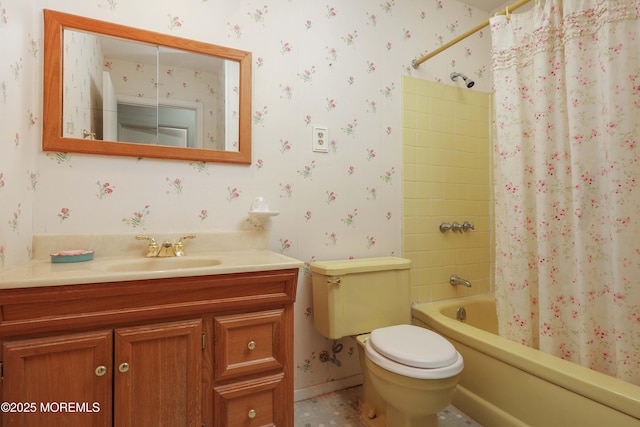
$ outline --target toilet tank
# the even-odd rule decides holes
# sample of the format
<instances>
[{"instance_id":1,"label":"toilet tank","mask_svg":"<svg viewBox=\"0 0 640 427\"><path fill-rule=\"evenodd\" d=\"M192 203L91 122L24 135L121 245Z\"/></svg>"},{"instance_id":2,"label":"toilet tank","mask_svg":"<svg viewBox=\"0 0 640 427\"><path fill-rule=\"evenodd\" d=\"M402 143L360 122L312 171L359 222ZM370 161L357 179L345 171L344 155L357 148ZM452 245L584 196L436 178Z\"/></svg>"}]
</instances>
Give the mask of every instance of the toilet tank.
<instances>
[{"instance_id":1,"label":"toilet tank","mask_svg":"<svg viewBox=\"0 0 640 427\"><path fill-rule=\"evenodd\" d=\"M317 331L327 338L335 339L365 333L381 327L407 323L411 323L410 299L409 291L410 283L409 279L411 260L395 257L372 258L316 262L309 264L312 275L314 325Z\"/></svg>"}]
</instances>

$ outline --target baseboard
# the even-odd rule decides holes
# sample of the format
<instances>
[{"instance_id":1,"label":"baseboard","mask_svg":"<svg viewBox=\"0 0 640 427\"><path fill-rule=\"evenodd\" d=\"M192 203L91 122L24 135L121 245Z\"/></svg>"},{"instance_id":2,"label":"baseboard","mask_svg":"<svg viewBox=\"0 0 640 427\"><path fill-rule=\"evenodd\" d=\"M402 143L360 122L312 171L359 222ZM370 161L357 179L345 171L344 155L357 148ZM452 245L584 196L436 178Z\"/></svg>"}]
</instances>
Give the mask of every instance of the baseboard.
<instances>
[{"instance_id":1,"label":"baseboard","mask_svg":"<svg viewBox=\"0 0 640 427\"><path fill-rule=\"evenodd\" d=\"M294 401L300 401L304 400L328 393L360 385L362 384L362 374L352 376L320 384L305 388L294 390Z\"/></svg>"}]
</instances>

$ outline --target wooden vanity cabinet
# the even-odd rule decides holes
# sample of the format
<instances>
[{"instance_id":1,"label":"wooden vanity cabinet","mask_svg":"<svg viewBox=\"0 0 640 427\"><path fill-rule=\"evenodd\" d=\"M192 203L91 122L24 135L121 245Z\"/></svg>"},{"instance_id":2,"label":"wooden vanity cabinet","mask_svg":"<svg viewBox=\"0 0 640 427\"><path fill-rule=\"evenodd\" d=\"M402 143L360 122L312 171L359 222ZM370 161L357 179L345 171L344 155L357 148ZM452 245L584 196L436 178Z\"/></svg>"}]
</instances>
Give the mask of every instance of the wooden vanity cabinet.
<instances>
[{"instance_id":1,"label":"wooden vanity cabinet","mask_svg":"<svg viewBox=\"0 0 640 427\"><path fill-rule=\"evenodd\" d=\"M12 408L3 407L1 426L94 426L241 427L275 426L293 427L293 303L295 299L298 269L286 269L262 272L121 282L0 290L1 400L13 404Z\"/></svg>"}]
</instances>

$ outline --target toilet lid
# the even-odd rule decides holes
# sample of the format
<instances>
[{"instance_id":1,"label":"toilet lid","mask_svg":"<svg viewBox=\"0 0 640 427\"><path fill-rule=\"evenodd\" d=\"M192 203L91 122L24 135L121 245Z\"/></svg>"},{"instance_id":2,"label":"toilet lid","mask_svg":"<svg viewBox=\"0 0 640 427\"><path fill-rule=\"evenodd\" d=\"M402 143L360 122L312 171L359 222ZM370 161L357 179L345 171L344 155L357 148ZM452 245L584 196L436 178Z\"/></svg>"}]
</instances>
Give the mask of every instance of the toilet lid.
<instances>
[{"instance_id":1,"label":"toilet lid","mask_svg":"<svg viewBox=\"0 0 640 427\"><path fill-rule=\"evenodd\" d=\"M371 332L369 342L378 353L394 361L411 367L431 369L446 367L455 363L458 359L458 354L454 346L443 337L434 332L424 328L412 325L396 325L377 329Z\"/></svg>"}]
</instances>

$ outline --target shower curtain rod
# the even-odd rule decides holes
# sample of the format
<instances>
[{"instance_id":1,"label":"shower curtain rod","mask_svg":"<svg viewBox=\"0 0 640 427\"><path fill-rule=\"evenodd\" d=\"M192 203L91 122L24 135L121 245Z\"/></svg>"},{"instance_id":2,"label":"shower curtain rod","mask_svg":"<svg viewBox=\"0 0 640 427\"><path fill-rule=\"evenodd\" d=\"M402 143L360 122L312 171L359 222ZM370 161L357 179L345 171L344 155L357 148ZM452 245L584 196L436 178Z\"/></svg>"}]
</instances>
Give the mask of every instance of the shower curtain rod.
<instances>
[{"instance_id":1,"label":"shower curtain rod","mask_svg":"<svg viewBox=\"0 0 640 427\"><path fill-rule=\"evenodd\" d=\"M454 45L490 24L490 20L487 20L482 23L435 50L419 59L411 61L413 68L417 69L419 65L434 56ZM520 0L501 11L495 14L498 15L509 14L509 12L515 10L528 3L533 0Z\"/></svg>"}]
</instances>

